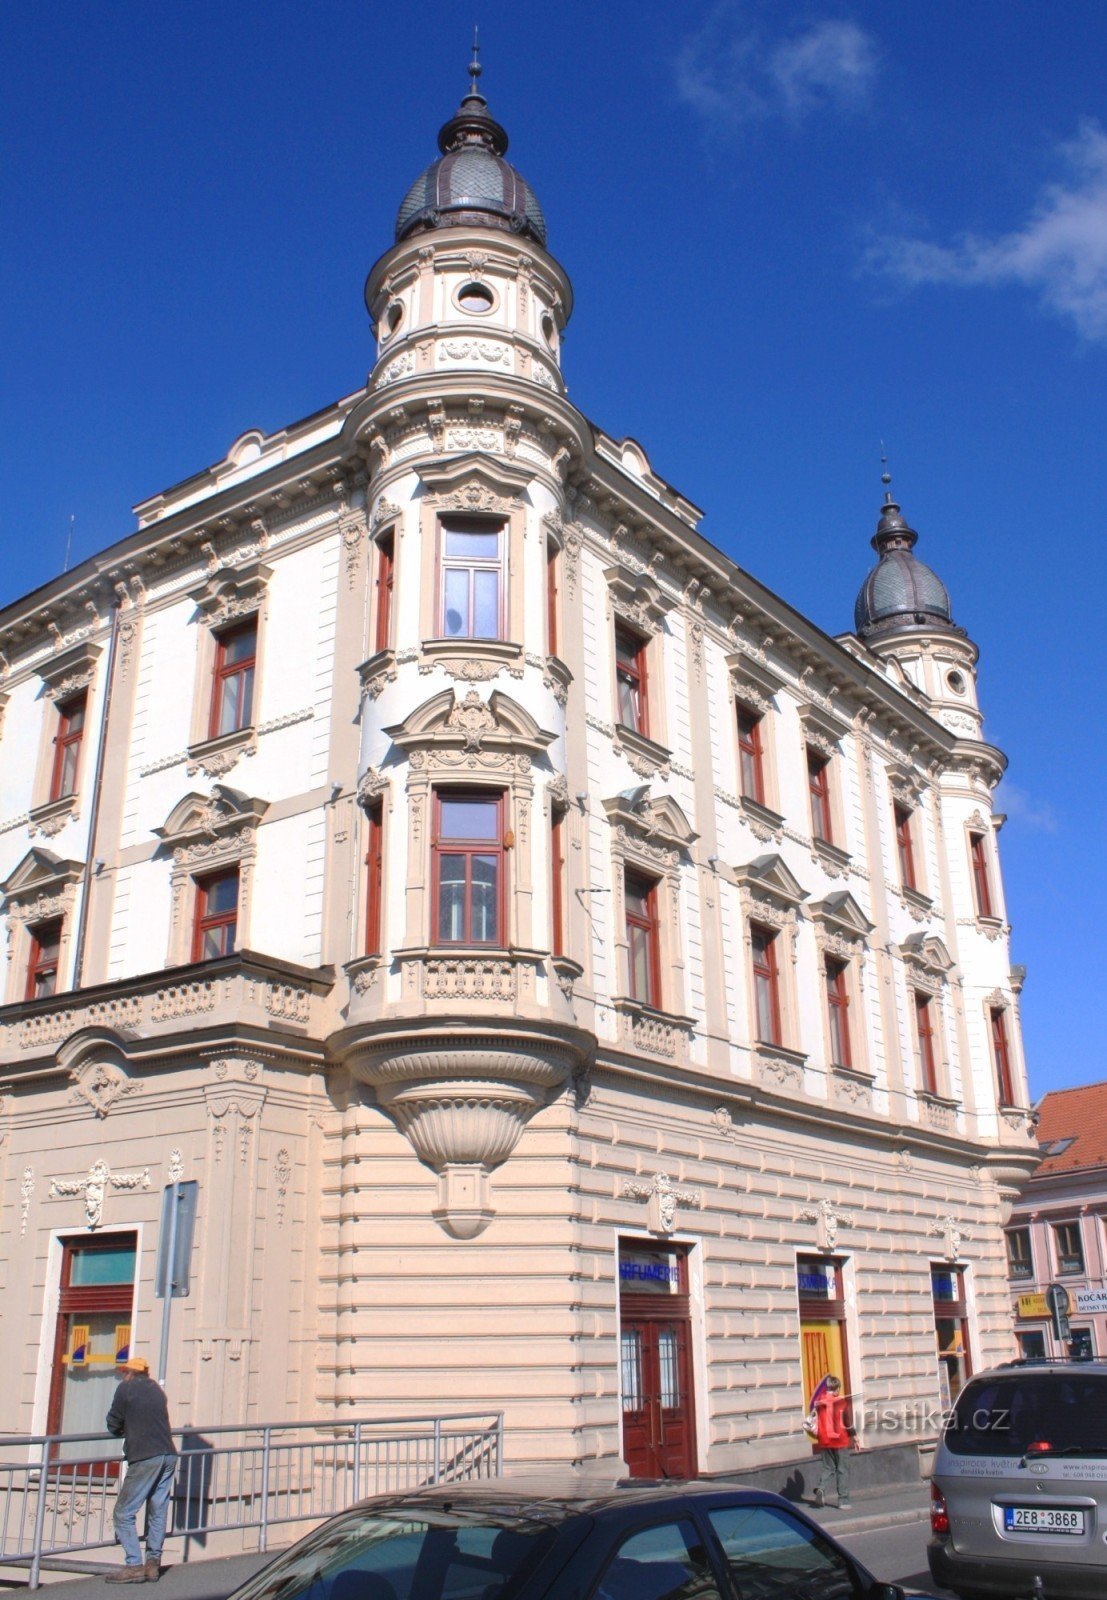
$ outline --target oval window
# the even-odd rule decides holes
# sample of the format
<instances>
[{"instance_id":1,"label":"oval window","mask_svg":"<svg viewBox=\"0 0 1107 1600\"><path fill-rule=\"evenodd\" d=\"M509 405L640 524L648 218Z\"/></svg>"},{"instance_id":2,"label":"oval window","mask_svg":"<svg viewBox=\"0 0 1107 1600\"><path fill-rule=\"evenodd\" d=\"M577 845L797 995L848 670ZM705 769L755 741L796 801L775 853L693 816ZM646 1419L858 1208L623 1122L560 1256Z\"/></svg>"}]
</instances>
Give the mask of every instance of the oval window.
<instances>
[{"instance_id":1,"label":"oval window","mask_svg":"<svg viewBox=\"0 0 1107 1600\"><path fill-rule=\"evenodd\" d=\"M461 309L473 314L484 314L491 310L494 304L494 297L491 290L483 284L471 282L464 285L457 291L456 302Z\"/></svg>"},{"instance_id":2,"label":"oval window","mask_svg":"<svg viewBox=\"0 0 1107 1600\"><path fill-rule=\"evenodd\" d=\"M394 301L389 305L385 314L384 323L385 338L392 337L400 328L404 319L404 307L402 302Z\"/></svg>"},{"instance_id":3,"label":"oval window","mask_svg":"<svg viewBox=\"0 0 1107 1600\"><path fill-rule=\"evenodd\" d=\"M547 311L541 318L541 327L544 338L551 350L556 350L557 346L555 325L552 317Z\"/></svg>"},{"instance_id":4,"label":"oval window","mask_svg":"<svg viewBox=\"0 0 1107 1600\"><path fill-rule=\"evenodd\" d=\"M966 688L966 681L962 673L956 670L948 672L946 681L950 689L955 693L960 695L964 693Z\"/></svg>"}]
</instances>

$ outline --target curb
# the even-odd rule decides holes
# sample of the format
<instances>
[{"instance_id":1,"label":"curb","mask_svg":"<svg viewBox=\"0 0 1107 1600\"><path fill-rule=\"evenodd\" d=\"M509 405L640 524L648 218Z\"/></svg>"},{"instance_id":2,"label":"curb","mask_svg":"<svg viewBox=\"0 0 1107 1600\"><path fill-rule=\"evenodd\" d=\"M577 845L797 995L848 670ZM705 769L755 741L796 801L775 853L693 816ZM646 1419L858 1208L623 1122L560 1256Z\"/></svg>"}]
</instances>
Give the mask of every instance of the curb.
<instances>
[{"instance_id":1,"label":"curb","mask_svg":"<svg viewBox=\"0 0 1107 1600\"><path fill-rule=\"evenodd\" d=\"M851 1516L840 1520L824 1521L819 1518L814 1518L824 1530L837 1539L844 1535L904 1525L929 1519L929 1506L902 1510Z\"/></svg>"}]
</instances>

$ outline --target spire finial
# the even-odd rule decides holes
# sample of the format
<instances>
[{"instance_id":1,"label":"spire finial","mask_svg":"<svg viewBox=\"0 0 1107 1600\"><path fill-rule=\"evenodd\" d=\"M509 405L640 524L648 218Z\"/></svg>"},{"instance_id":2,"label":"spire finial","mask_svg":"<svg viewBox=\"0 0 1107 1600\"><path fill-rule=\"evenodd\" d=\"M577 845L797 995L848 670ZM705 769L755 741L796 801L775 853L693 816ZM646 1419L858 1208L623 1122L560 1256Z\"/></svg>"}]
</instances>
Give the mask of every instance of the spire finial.
<instances>
[{"instance_id":1,"label":"spire finial","mask_svg":"<svg viewBox=\"0 0 1107 1600\"><path fill-rule=\"evenodd\" d=\"M468 70L471 80L469 93L474 94L478 93L478 80L483 70L479 60L479 39L478 26L474 24L473 55Z\"/></svg>"},{"instance_id":2,"label":"spire finial","mask_svg":"<svg viewBox=\"0 0 1107 1600\"><path fill-rule=\"evenodd\" d=\"M890 488L891 476L888 470L888 460L884 441L880 440L882 472L881 480L885 490L885 504L893 504Z\"/></svg>"}]
</instances>

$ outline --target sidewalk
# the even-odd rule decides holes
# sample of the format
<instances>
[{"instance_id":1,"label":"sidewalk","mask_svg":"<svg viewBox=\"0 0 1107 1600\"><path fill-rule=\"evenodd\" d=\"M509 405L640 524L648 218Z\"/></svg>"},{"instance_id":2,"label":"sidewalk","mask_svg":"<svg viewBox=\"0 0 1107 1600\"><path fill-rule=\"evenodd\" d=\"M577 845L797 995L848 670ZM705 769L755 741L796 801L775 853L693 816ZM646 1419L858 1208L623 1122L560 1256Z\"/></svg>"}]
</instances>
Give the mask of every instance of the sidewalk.
<instances>
[{"instance_id":1,"label":"sidewalk","mask_svg":"<svg viewBox=\"0 0 1107 1600\"><path fill-rule=\"evenodd\" d=\"M929 1485L922 1482L915 1485L857 1492L850 1509L843 1511L834 1507L814 1508L809 1502L800 1502L800 1509L835 1537L923 1520L929 1512ZM256 1553L209 1559L202 1558L167 1568L155 1590L143 1586L144 1600L223 1600L279 1552L273 1548L266 1556ZM65 1600L114 1600L133 1592L130 1588L107 1585L103 1575L66 1579L56 1573L46 1573L43 1591L57 1594ZM104 1574L116 1567L117 1562L104 1562Z\"/></svg>"}]
</instances>

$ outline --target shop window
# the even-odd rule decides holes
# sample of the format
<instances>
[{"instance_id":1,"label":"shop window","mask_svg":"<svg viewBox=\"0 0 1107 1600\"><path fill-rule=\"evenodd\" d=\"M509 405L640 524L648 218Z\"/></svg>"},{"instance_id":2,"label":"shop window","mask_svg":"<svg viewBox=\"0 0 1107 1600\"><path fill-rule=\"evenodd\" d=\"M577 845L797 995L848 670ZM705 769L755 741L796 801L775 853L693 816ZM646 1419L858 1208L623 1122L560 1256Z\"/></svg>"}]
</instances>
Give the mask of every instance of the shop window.
<instances>
[{"instance_id":1,"label":"shop window","mask_svg":"<svg viewBox=\"0 0 1107 1600\"><path fill-rule=\"evenodd\" d=\"M1033 1268L1030 1229L1026 1228L1010 1229L1006 1235L1008 1277L1013 1281L1026 1281L1033 1279Z\"/></svg>"},{"instance_id":2,"label":"shop window","mask_svg":"<svg viewBox=\"0 0 1107 1600\"><path fill-rule=\"evenodd\" d=\"M1018 1333L1017 1338L1020 1356L1023 1360L1045 1360L1047 1354L1045 1333L1041 1330L1032 1330Z\"/></svg>"},{"instance_id":3,"label":"shop window","mask_svg":"<svg viewBox=\"0 0 1107 1600\"><path fill-rule=\"evenodd\" d=\"M567 865L565 845L566 823L566 811L555 807L551 814L550 845L551 939L551 953L555 956L563 956L567 953L565 914L565 896Z\"/></svg>"},{"instance_id":4,"label":"shop window","mask_svg":"<svg viewBox=\"0 0 1107 1600\"><path fill-rule=\"evenodd\" d=\"M954 1403L972 1373L964 1268L958 1266L942 1264L931 1267L931 1281L938 1360L941 1404L945 1411Z\"/></svg>"},{"instance_id":5,"label":"shop window","mask_svg":"<svg viewBox=\"0 0 1107 1600\"><path fill-rule=\"evenodd\" d=\"M130 1232L63 1241L48 1411L47 1432L67 1434L103 1433L104 1421L123 1364L131 1354L130 1342L136 1259L136 1236ZM58 1447L58 1459L88 1458L88 1444ZM118 1456L119 1445L95 1447L101 1456Z\"/></svg>"},{"instance_id":6,"label":"shop window","mask_svg":"<svg viewBox=\"0 0 1107 1600\"><path fill-rule=\"evenodd\" d=\"M809 746L806 753L811 820L814 839L828 844L833 843L833 829L830 790L830 760Z\"/></svg>"},{"instance_id":7,"label":"shop window","mask_svg":"<svg viewBox=\"0 0 1107 1600\"><path fill-rule=\"evenodd\" d=\"M40 1000L54 995L57 991L61 942L63 923L61 918L31 926L29 930L30 940L25 996L26 1000Z\"/></svg>"},{"instance_id":8,"label":"shop window","mask_svg":"<svg viewBox=\"0 0 1107 1600\"><path fill-rule=\"evenodd\" d=\"M970 833L969 840L974 892L977 914L980 918L989 919L994 917L988 867L986 837L979 833Z\"/></svg>"},{"instance_id":9,"label":"shop window","mask_svg":"<svg viewBox=\"0 0 1107 1600\"><path fill-rule=\"evenodd\" d=\"M697 1472L687 1248L622 1239L618 1248L622 1433L623 1453L632 1478L687 1478ZM638 1585L618 1592L636 1596L655 1593Z\"/></svg>"},{"instance_id":10,"label":"shop window","mask_svg":"<svg viewBox=\"0 0 1107 1600\"><path fill-rule=\"evenodd\" d=\"M503 597L504 529L478 519L454 518L442 521L441 530L441 636L445 638L499 639L504 637Z\"/></svg>"},{"instance_id":11,"label":"shop window","mask_svg":"<svg viewBox=\"0 0 1107 1600\"><path fill-rule=\"evenodd\" d=\"M913 995L920 1086L924 1092L935 1096L938 1092L938 1075L935 1030L935 1006L931 996L916 990Z\"/></svg>"},{"instance_id":12,"label":"shop window","mask_svg":"<svg viewBox=\"0 0 1107 1600\"><path fill-rule=\"evenodd\" d=\"M213 669L213 688L208 737L215 738L251 726L253 716L254 686L257 648L257 620L253 619L217 633L215 637L216 648Z\"/></svg>"},{"instance_id":13,"label":"shop window","mask_svg":"<svg viewBox=\"0 0 1107 1600\"><path fill-rule=\"evenodd\" d=\"M436 792L433 850L433 899L435 910L434 940L438 943L502 945L504 878L503 794L451 790Z\"/></svg>"},{"instance_id":14,"label":"shop window","mask_svg":"<svg viewBox=\"0 0 1107 1600\"><path fill-rule=\"evenodd\" d=\"M1058 1275L1084 1275L1085 1265L1080 1225L1078 1221L1069 1221L1054 1225L1053 1232Z\"/></svg>"},{"instance_id":15,"label":"shop window","mask_svg":"<svg viewBox=\"0 0 1107 1600\"><path fill-rule=\"evenodd\" d=\"M383 804L379 801L367 809L366 895L365 955L376 955L381 952L382 942L383 839Z\"/></svg>"},{"instance_id":16,"label":"shop window","mask_svg":"<svg viewBox=\"0 0 1107 1600\"><path fill-rule=\"evenodd\" d=\"M374 646L377 653L387 648L391 644L395 569L394 564L395 538L393 531L389 530L376 540L376 621Z\"/></svg>"},{"instance_id":17,"label":"shop window","mask_svg":"<svg viewBox=\"0 0 1107 1600\"><path fill-rule=\"evenodd\" d=\"M58 722L49 796L51 802L63 799L75 794L77 790L81 748L84 735L88 693L81 693L61 703L58 707Z\"/></svg>"},{"instance_id":18,"label":"shop window","mask_svg":"<svg viewBox=\"0 0 1107 1600\"><path fill-rule=\"evenodd\" d=\"M783 1042L778 951L778 936L774 931L754 923L751 927L751 954L755 1009L756 1036L759 1041L780 1046Z\"/></svg>"},{"instance_id":19,"label":"shop window","mask_svg":"<svg viewBox=\"0 0 1107 1600\"><path fill-rule=\"evenodd\" d=\"M628 948L629 992L632 999L656 1008L660 1008L660 928L657 904L657 882L628 870L625 875L626 934Z\"/></svg>"},{"instance_id":20,"label":"shop window","mask_svg":"<svg viewBox=\"0 0 1107 1600\"><path fill-rule=\"evenodd\" d=\"M739 704L737 712L740 790L742 796L760 805L766 804L765 762L763 742L763 717Z\"/></svg>"},{"instance_id":21,"label":"shop window","mask_svg":"<svg viewBox=\"0 0 1107 1600\"><path fill-rule=\"evenodd\" d=\"M239 872L237 867L196 880L196 897L191 960L204 961L231 954L236 946L239 889Z\"/></svg>"},{"instance_id":22,"label":"shop window","mask_svg":"<svg viewBox=\"0 0 1107 1600\"><path fill-rule=\"evenodd\" d=\"M627 627L615 626L616 681L617 687L617 719L620 725L648 737L649 731L648 682L646 663L647 642Z\"/></svg>"},{"instance_id":23,"label":"shop window","mask_svg":"<svg viewBox=\"0 0 1107 1600\"><path fill-rule=\"evenodd\" d=\"M845 962L829 957L825 957L824 970L832 1064L847 1068L853 1065L850 1036L849 1015L848 966Z\"/></svg>"},{"instance_id":24,"label":"shop window","mask_svg":"<svg viewBox=\"0 0 1107 1600\"><path fill-rule=\"evenodd\" d=\"M1004 1008L993 1008L990 1012L991 1035L999 1104L1005 1107L1011 1106L1015 1104L1010 1051L1006 1023L1006 1016Z\"/></svg>"},{"instance_id":25,"label":"shop window","mask_svg":"<svg viewBox=\"0 0 1107 1600\"><path fill-rule=\"evenodd\" d=\"M897 804L894 807L894 820L900 872L901 885L904 889L919 890L919 884L916 863L914 833L914 814L910 808Z\"/></svg>"},{"instance_id":26,"label":"shop window","mask_svg":"<svg viewBox=\"0 0 1107 1600\"><path fill-rule=\"evenodd\" d=\"M1070 1330L1070 1336L1068 1353L1075 1360L1092 1360L1095 1356L1095 1350L1093 1332L1092 1327L1078 1327L1072 1326Z\"/></svg>"},{"instance_id":27,"label":"shop window","mask_svg":"<svg viewBox=\"0 0 1107 1600\"><path fill-rule=\"evenodd\" d=\"M796 1282L800 1319L804 1414L809 1410L813 1393L825 1377L833 1375L841 1381L843 1395L847 1397L851 1394L846 1325L846 1312L843 1279L843 1263L840 1258L825 1256L800 1256L797 1261Z\"/></svg>"}]
</instances>

